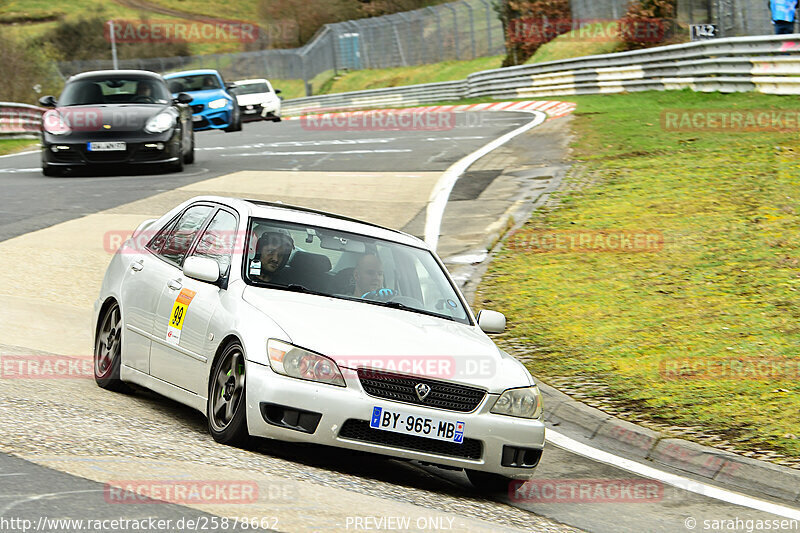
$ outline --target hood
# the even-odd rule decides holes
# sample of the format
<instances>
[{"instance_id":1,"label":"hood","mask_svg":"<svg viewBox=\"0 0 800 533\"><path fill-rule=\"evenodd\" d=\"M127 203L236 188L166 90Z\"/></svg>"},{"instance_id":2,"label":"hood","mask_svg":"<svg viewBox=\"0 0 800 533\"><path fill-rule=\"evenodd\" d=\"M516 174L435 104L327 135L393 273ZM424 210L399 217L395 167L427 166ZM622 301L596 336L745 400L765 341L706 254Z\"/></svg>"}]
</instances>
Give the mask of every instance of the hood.
<instances>
[{"instance_id":1,"label":"hood","mask_svg":"<svg viewBox=\"0 0 800 533\"><path fill-rule=\"evenodd\" d=\"M182 91L193 97L193 99L190 105L201 104L205 104L211 101L223 98L232 101L231 97L224 89L208 89L210 90L190 91ZM174 93L173 96L176 97L178 93Z\"/></svg>"},{"instance_id":2,"label":"hood","mask_svg":"<svg viewBox=\"0 0 800 533\"><path fill-rule=\"evenodd\" d=\"M493 392L532 384L529 374L519 362L499 350L489 338L476 327L413 312L388 308L361 302L321 296L248 286L243 293L243 299L270 317L289 335L288 341L297 346L331 357L343 369L371 368L478 386Z\"/></svg>"},{"instance_id":3,"label":"hood","mask_svg":"<svg viewBox=\"0 0 800 533\"><path fill-rule=\"evenodd\" d=\"M121 132L142 131L148 120L169 108L169 105L159 104L105 104L103 105L73 106L57 108L58 113L66 119L73 131L88 132L102 131L115 132Z\"/></svg>"},{"instance_id":4,"label":"hood","mask_svg":"<svg viewBox=\"0 0 800 533\"><path fill-rule=\"evenodd\" d=\"M255 93L253 94L237 95L236 97L239 105L242 106L260 104L266 102L270 102L276 99L275 95L271 93Z\"/></svg>"}]
</instances>

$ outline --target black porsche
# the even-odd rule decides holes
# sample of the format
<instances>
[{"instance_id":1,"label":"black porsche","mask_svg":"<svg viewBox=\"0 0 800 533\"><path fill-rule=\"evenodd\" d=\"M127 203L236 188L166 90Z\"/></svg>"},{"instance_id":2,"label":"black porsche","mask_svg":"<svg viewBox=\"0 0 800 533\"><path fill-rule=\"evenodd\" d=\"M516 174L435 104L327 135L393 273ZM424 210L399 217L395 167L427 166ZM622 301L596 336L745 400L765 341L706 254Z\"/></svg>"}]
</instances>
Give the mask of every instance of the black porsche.
<instances>
[{"instance_id":1,"label":"black porsche","mask_svg":"<svg viewBox=\"0 0 800 533\"><path fill-rule=\"evenodd\" d=\"M194 135L191 118L191 109L187 104L193 99L184 92L173 98L163 78L157 73L135 70L106 70L81 73L69 78L58 100L51 96L42 97L39 102L42 106L53 108L46 111L42 118L42 171L46 176L58 175L68 168L100 165L143 164L160 166L173 171L182 171L185 163L194 162Z\"/></svg>"}]
</instances>

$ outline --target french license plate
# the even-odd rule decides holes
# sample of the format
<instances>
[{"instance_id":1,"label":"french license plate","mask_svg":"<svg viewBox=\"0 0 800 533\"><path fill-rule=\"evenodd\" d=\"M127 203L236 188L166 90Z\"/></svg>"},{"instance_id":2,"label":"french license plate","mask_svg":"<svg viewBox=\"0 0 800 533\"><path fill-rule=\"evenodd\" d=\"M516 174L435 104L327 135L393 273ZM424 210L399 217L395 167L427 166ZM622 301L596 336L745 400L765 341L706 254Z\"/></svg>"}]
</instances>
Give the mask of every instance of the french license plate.
<instances>
[{"instance_id":1,"label":"french license plate","mask_svg":"<svg viewBox=\"0 0 800 533\"><path fill-rule=\"evenodd\" d=\"M370 428L423 437L461 444L463 443L465 424L461 421L450 421L432 417L423 417L374 406L370 424Z\"/></svg>"},{"instance_id":2,"label":"french license plate","mask_svg":"<svg viewBox=\"0 0 800 533\"><path fill-rule=\"evenodd\" d=\"M193 115L192 118L193 122L198 122L202 120L202 116L198 115Z\"/></svg>"},{"instance_id":3,"label":"french license plate","mask_svg":"<svg viewBox=\"0 0 800 533\"><path fill-rule=\"evenodd\" d=\"M249 108L244 111L245 114L253 114L257 112L257 110L255 109Z\"/></svg>"},{"instance_id":4,"label":"french license plate","mask_svg":"<svg viewBox=\"0 0 800 533\"><path fill-rule=\"evenodd\" d=\"M88 142L88 151L126 151L126 142Z\"/></svg>"}]
</instances>

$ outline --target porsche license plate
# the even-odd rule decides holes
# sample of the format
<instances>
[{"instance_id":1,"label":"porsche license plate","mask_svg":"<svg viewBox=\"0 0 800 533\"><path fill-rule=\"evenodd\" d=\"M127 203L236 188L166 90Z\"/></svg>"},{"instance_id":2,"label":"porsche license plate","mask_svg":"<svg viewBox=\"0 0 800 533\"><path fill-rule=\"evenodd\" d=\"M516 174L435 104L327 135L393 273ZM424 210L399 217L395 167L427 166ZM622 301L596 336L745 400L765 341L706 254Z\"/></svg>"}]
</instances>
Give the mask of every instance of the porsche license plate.
<instances>
[{"instance_id":1,"label":"porsche license plate","mask_svg":"<svg viewBox=\"0 0 800 533\"><path fill-rule=\"evenodd\" d=\"M424 417L378 407L374 407L369 427L376 429L417 436L461 444L463 443L465 423L461 421L453 421L445 420L434 417Z\"/></svg>"},{"instance_id":2,"label":"porsche license plate","mask_svg":"<svg viewBox=\"0 0 800 533\"><path fill-rule=\"evenodd\" d=\"M88 142L88 151L94 151L92 152L103 151L126 151L126 142Z\"/></svg>"}]
</instances>

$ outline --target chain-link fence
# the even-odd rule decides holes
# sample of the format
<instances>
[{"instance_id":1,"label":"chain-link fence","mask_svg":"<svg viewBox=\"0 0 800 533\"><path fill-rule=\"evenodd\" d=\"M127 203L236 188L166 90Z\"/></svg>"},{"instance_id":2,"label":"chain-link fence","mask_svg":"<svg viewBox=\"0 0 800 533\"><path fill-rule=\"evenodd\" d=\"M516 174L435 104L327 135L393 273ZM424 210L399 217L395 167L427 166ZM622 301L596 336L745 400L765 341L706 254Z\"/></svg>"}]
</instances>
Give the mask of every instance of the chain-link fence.
<instances>
[{"instance_id":1,"label":"chain-link fence","mask_svg":"<svg viewBox=\"0 0 800 533\"><path fill-rule=\"evenodd\" d=\"M432 7L384 16L325 25L305 46L299 48L198 56L120 60L117 65L122 69L144 69L162 73L199 68L211 68L219 70L227 80L254 77L310 80L322 72L417 65L450 60L463 60L501 54L505 51L503 28L493 4L498 0L463 0ZM114 68L110 60L60 62L59 69L64 76L84 71Z\"/></svg>"},{"instance_id":2,"label":"chain-link fence","mask_svg":"<svg viewBox=\"0 0 800 533\"><path fill-rule=\"evenodd\" d=\"M304 47L292 49L273 49L250 52L199 56L120 60L119 68L144 69L162 73L199 68L214 68L229 80L262 76L274 79L304 79L307 83L320 73L428 64L447 60L463 60L501 54L505 52L505 38L495 4L501 0L463 0L413 11L325 25ZM678 0L678 22L689 24L710 23L718 24L721 37L748 35L771 34L772 29L766 0ZM615 20L624 15L630 0L571 0L572 15L575 25L594 20ZM82 71L113 68L110 60L60 62L60 72L66 76Z\"/></svg>"}]
</instances>

